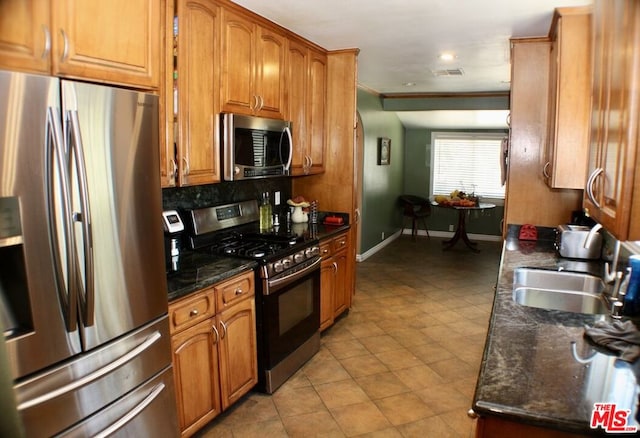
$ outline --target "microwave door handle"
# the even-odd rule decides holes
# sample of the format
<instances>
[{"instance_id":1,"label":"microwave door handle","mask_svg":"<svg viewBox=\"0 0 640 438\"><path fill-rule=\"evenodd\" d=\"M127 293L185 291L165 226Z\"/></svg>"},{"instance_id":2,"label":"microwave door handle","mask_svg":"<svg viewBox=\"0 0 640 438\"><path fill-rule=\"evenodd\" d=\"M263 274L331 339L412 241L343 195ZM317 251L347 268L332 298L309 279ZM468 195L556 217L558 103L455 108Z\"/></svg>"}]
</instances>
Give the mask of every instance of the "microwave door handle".
<instances>
[{"instance_id":1,"label":"microwave door handle","mask_svg":"<svg viewBox=\"0 0 640 438\"><path fill-rule=\"evenodd\" d=\"M69 111L71 127L71 132L73 139L69 146L71 151L75 156L75 166L79 182L79 186L81 210L80 214L74 213L74 220L82 223L85 277L84 285L80 289L80 291L84 290L84 295L80 295L84 316L84 322L86 326L90 326L94 324L94 303L95 299L94 276L94 271L91 217L86 169L86 164L84 156L84 150L77 110Z\"/></svg>"},{"instance_id":2,"label":"microwave door handle","mask_svg":"<svg viewBox=\"0 0 640 438\"><path fill-rule=\"evenodd\" d=\"M71 221L70 184L67 166L67 158L62 140L63 136L59 112L50 106L47 111L46 152L45 177L47 190L47 209L52 256L54 263L56 286L64 316L67 330L71 333L77 329L77 292L75 276L75 259L73 229ZM60 204L57 208L56 200L54 167L58 169L60 181L59 182ZM61 243L64 247L66 258L66 273L63 273L63 265L61 259ZM57 225L61 221L61 238L60 240Z\"/></svg>"},{"instance_id":3,"label":"microwave door handle","mask_svg":"<svg viewBox=\"0 0 640 438\"><path fill-rule=\"evenodd\" d=\"M286 175L288 173L291 165L293 152L293 145L291 129L289 127L285 127L284 130L288 138L289 150L288 160L286 164L284 170Z\"/></svg>"}]
</instances>

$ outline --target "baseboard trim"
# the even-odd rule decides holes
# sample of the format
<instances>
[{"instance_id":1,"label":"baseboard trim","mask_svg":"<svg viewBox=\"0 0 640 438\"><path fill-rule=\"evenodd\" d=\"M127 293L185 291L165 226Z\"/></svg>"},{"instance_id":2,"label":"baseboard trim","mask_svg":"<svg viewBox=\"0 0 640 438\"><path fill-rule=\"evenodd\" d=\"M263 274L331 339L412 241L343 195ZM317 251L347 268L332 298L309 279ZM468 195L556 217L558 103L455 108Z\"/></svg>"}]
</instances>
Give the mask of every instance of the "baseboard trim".
<instances>
[{"instance_id":1,"label":"baseboard trim","mask_svg":"<svg viewBox=\"0 0 640 438\"><path fill-rule=\"evenodd\" d=\"M360 262L364 261L385 247L404 234L411 235L411 229L403 228L379 243L364 253L356 255L356 261ZM472 234L468 234L470 239L479 241L502 242L502 236L496 235ZM429 230L429 236L445 238L452 238L455 233L452 232ZM427 237L427 232L424 230L418 230L417 235L421 237Z\"/></svg>"}]
</instances>

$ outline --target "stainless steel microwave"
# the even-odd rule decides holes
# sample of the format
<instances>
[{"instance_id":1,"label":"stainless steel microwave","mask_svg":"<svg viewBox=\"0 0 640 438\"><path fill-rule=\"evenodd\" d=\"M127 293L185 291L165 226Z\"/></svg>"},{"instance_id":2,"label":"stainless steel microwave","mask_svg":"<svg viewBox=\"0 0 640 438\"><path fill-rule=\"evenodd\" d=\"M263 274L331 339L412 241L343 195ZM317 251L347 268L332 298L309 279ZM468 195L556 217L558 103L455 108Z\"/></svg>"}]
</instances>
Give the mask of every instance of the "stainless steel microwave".
<instances>
[{"instance_id":1,"label":"stainless steel microwave","mask_svg":"<svg viewBox=\"0 0 640 438\"><path fill-rule=\"evenodd\" d=\"M293 151L293 147L290 122L274 119L225 113L222 116L223 150L223 173L225 181L287 176L289 172Z\"/></svg>"}]
</instances>

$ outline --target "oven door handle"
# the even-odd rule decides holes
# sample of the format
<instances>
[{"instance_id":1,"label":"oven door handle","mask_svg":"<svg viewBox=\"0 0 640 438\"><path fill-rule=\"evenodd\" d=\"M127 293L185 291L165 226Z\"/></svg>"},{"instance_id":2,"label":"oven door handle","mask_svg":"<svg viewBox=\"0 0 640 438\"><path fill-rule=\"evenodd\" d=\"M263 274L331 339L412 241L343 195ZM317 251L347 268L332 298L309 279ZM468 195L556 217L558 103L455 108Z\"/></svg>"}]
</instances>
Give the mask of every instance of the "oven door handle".
<instances>
[{"instance_id":1,"label":"oven door handle","mask_svg":"<svg viewBox=\"0 0 640 438\"><path fill-rule=\"evenodd\" d=\"M284 286L301 278L307 275L311 272L319 268L319 266L322 260L320 257L311 264L305 268L292 274L282 278L267 281L268 286L268 290L262 293L268 295L275 291L271 290L283 286Z\"/></svg>"}]
</instances>

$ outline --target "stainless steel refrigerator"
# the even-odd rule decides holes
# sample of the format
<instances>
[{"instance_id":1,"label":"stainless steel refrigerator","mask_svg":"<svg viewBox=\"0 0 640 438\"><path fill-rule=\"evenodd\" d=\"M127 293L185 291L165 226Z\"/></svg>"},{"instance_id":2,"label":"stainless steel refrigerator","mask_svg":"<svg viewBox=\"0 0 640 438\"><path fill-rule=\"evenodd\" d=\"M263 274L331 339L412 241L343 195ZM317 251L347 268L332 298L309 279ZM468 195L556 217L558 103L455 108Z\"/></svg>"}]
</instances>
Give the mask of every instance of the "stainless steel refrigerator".
<instances>
[{"instance_id":1,"label":"stainless steel refrigerator","mask_svg":"<svg viewBox=\"0 0 640 438\"><path fill-rule=\"evenodd\" d=\"M17 409L27 436L178 436L169 338L158 154L158 97L150 94L44 76L0 71L0 314L14 385Z\"/></svg>"}]
</instances>

